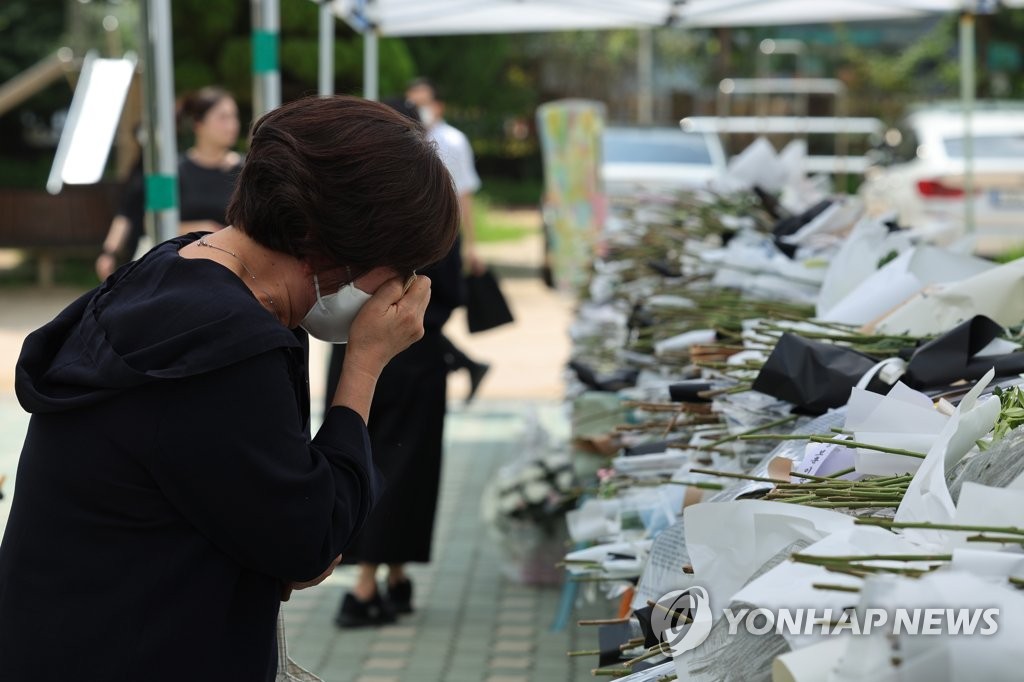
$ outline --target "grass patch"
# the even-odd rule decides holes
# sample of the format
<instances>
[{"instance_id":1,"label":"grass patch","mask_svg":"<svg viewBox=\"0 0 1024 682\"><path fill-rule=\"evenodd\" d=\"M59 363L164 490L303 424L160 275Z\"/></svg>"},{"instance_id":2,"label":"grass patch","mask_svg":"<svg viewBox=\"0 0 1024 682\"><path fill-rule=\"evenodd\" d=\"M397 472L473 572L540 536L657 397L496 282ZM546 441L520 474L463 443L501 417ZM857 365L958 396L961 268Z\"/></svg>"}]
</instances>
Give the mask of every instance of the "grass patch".
<instances>
[{"instance_id":1,"label":"grass patch","mask_svg":"<svg viewBox=\"0 0 1024 682\"><path fill-rule=\"evenodd\" d=\"M499 177L488 177L482 179L482 186L476 197L485 198L495 206L512 207L535 208L540 205L541 198L543 191L543 182L540 178L519 180Z\"/></svg>"},{"instance_id":2,"label":"grass patch","mask_svg":"<svg viewBox=\"0 0 1024 682\"><path fill-rule=\"evenodd\" d=\"M496 208L488 197L477 195L474 199L473 210L476 239L478 243L491 243L517 241L537 231L536 227L524 221L522 217L509 211Z\"/></svg>"}]
</instances>

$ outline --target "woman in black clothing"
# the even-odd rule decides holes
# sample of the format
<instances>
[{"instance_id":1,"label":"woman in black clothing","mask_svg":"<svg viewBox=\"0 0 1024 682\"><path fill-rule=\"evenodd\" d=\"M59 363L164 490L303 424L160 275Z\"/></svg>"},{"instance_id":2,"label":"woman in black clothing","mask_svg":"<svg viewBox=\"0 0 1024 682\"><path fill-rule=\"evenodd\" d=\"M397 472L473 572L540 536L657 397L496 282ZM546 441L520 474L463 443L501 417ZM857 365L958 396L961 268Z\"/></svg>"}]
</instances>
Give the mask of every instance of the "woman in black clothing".
<instances>
[{"instance_id":1,"label":"woman in black clothing","mask_svg":"<svg viewBox=\"0 0 1024 682\"><path fill-rule=\"evenodd\" d=\"M253 128L250 152L227 213L228 229L172 239L120 270L27 338L16 371L16 392L32 417L19 464L16 491L0 554L0 654L5 680L105 679L111 682L205 680L273 680L276 670L275 624L283 595L326 578L380 496L380 487L365 426L378 377L388 361L421 336L431 282L411 273L448 253L458 228L458 206L449 175L419 127L382 105L347 96L294 101L264 116ZM317 338L350 344L331 407L313 440L308 434L308 386L301 327Z\"/></svg>"},{"instance_id":2,"label":"woman in black clothing","mask_svg":"<svg viewBox=\"0 0 1024 682\"><path fill-rule=\"evenodd\" d=\"M194 143L178 160L178 173L180 234L198 231L215 231L224 227L227 222L225 215L242 163L242 157L234 150L239 134L238 108L233 98L227 91L217 87L206 87L181 99L178 112L179 122L191 131ZM103 281L119 266L131 260L144 233L144 181L140 162L133 171L125 185L121 203L112 222L95 265L98 278Z\"/></svg>"},{"instance_id":3,"label":"woman in black clothing","mask_svg":"<svg viewBox=\"0 0 1024 682\"><path fill-rule=\"evenodd\" d=\"M388 483L379 504L346 553L345 562L360 564L354 591L344 594L335 622L341 627L373 626L395 621L396 613L412 612L412 584L404 569L408 562L429 562L440 481L446 401L447 357L451 345L441 332L453 310L464 303L461 250L458 239L448 254L439 262L422 271L432 282L432 296L424 317L424 337L394 359L380 376L368 428L376 462ZM327 380L327 397L335 390L338 374L346 359L346 347L333 346ZM385 100L386 104L419 124L417 108L404 100ZM388 565L387 600L379 593L376 582L378 565Z\"/></svg>"},{"instance_id":4,"label":"woman in black clothing","mask_svg":"<svg viewBox=\"0 0 1024 682\"><path fill-rule=\"evenodd\" d=\"M194 132L194 143L181 157L178 168L180 195L180 233L185 234L195 231L216 231L228 224L225 214L242 162L242 157L234 150L239 134L238 107L228 91L214 87L206 87L185 98L180 106L179 119Z\"/></svg>"}]
</instances>

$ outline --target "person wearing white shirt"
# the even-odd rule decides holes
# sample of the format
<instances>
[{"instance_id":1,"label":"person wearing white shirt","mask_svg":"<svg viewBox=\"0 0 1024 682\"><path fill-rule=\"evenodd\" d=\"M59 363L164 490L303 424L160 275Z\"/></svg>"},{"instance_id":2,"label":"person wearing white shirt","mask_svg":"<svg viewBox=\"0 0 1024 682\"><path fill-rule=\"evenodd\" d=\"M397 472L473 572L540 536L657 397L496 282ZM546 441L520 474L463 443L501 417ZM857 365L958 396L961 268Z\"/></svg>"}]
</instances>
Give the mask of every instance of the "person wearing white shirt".
<instances>
[{"instance_id":1,"label":"person wearing white shirt","mask_svg":"<svg viewBox=\"0 0 1024 682\"><path fill-rule=\"evenodd\" d=\"M466 135L443 120L444 104L438 95L436 87L427 79L420 78L413 81L406 91L406 100L418 108L421 121L427 129L429 138L435 140L440 155L454 181L460 204L464 259L471 273L480 274L485 268L476 251L475 227L473 217L473 195L481 186L480 178L476 172L472 148Z\"/></svg>"}]
</instances>

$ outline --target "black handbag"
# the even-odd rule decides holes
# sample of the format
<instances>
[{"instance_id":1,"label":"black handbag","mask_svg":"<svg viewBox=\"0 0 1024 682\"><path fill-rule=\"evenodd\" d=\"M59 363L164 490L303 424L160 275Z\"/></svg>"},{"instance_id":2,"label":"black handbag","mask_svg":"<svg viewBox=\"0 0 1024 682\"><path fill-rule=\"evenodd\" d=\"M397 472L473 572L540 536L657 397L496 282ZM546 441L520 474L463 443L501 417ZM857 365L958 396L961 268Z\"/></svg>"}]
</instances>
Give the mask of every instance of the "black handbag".
<instances>
[{"instance_id":1,"label":"black handbag","mask_svg":"<svg viewBox=\"0 0 1024 682\"><path fill-rule=\"evenodd\" d=\"M497 279L492 270L488 269L478 275L471 274L466 276L465 283L467 318L469 332L474 333L491 329L515 321L501 290Z\"/></svg>"}]
</instances>

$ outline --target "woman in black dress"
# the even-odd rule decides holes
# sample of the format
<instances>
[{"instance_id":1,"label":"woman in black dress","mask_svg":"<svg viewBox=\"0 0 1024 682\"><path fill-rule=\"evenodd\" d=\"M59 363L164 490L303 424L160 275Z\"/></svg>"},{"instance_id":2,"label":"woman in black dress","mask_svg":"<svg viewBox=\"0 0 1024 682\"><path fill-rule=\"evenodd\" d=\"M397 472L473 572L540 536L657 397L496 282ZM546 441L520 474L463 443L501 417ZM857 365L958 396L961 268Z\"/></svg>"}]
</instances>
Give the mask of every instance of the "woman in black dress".
<instances>
[{"instance_id":1,"label":"woman in black dress","mask_svg":"<svg viewBox=\"0 0 1024 682\"><path fill-rule=\"evenodd\" d=\"M183 99L179 109L179 117L185 127L194 133L194 142L179 159L178 178L180 193L180 234L197 231L217 231L227 224L226 209L242 164L242 157L234 150L239 134L238 108L232 96L225 90L215 87L205 87Z\"/></svg>"},{"instance_id":2,"label":"woman in black dress","mask_svg":"<svg viewBox=\"0 0 1024 682\"><path fill-rule=\"evenodd\" d=\"M243 159L234 149L239 135L238 109L233 97L225 90L211 85L181 99L178 114L180 124L190 131L193 143L179 159L178 172L180 235L198 231L216 231L227 225L226 212ZM98 278L103 281L119 266L133 259L144 230L145 198L141 161L136 165L125 184L121 201L95 265Z\"/></svg>"},{"instance_id":3,"label":"woman in black dress","mask_svg":"<svg viewBox=\"0 0 1024 682\"><path fill-rule=\"evenodd\" d=\"M381 374L374 398L368 429L376 461L387 483L378 506L346 552L345 563L359 563L359 572L354 590L344 595L335 621L341 627L370 626L394 622L397 613L412 612L412 584L405 572L405 564L413 562L429 563L440 481L446 404L446 386L451 345L441 331L454 309L464 304L461 250L458 238L449 253L441 260L421 272L432 281L432 296L424 317L424 337L394 359ZM327 396L332 395L347 353L344 346L333 346L328 373ZM405 100L385 100L386 104L418 123L417 109ZM375 575L380 565L388 565L386 597L379 592Z\"/></svg>"},{"instance_id":4,"label":"woman in black dress","mask_svg":"<svg viewBox=\"0 0 1024 682\"><path fill-rule=\"evenodd\" d=\"M22 452L11 513L0 550L0 656L5 680L103 679L112 682L206 680L273 680L277 671L276 624L282 597L326 578L379 499L381 487L365 426L380 372L392 358L421 336L431 282L412 273L447 253L458 231L458 204L447 172L420 128L383 105L345 96L292 101L254 124L250 152L228 210L229 228L172 239L117 272L26 339L16 371L16 395L32 416ZM309 440L307 372L301 328L321 339L350 344L332 404L319 431Z\"/></svg>"}]
</instances>

